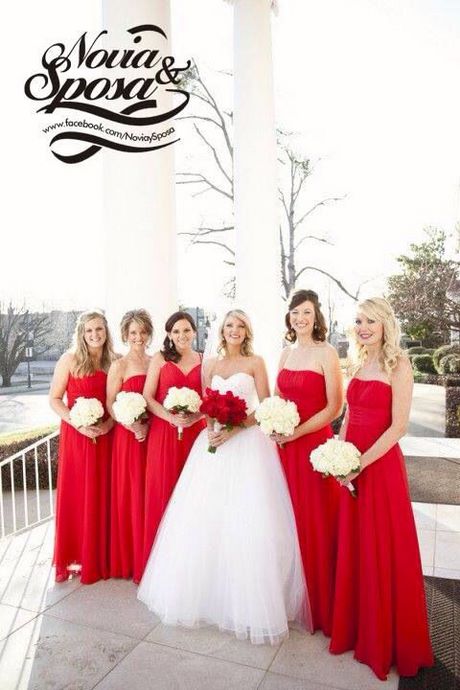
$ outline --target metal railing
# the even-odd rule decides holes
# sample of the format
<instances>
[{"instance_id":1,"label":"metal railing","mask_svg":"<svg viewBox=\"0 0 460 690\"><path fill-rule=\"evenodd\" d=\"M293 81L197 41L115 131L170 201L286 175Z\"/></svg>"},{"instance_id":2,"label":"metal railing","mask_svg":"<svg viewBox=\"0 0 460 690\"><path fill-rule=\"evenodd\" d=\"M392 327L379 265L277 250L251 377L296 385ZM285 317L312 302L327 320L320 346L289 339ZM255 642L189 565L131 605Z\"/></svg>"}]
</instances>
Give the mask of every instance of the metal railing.
<instances>
[{"instance_id":1,"label":"metal railing","mask_svg":"<svg viewBox=\"0 0 460 690\"><path fill-rule=\"evenodd\" d=\"M59 429L10 456L0 461L0 538L13 535L35 526L54 516L54 505L52 475L51 440L59 435ZM40 489L39 460L39 450L42 446L46 447L47 487L44 491ZM3 491L3 478L4 468L8 466L11 488L9 493ZM34 477L33 488L28 488L28 470L32 466ZM15 483L15 477L19 474L15 470L15 464L23 469L18 471L22 478L22 488ZM43 505L43 501L47 502L46 511ZM20 520L19 510L23 515L23 519ZM5 526L8 522L8 532ZM30 499L33 505L28 504Z\"/></svg>"}]
</instances>

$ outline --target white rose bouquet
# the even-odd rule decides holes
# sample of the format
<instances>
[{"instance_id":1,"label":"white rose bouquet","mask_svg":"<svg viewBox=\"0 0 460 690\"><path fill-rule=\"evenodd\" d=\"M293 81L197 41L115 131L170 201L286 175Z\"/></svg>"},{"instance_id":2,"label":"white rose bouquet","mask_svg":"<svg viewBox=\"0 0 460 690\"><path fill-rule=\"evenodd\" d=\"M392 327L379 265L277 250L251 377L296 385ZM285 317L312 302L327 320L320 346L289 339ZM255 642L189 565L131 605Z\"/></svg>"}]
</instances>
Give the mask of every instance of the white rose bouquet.
<instances>
[{"instance_id":1,"label":"white rose bouquet","mask_svg":"<svg viewBox=\"0 0 460 690\"><path fill-rule=\"evenodd\" d=\"M71 424L77 428L97 425L104 415L104 408L101 402L95 398L78 397L69 412ZM93 443L96 443L96 439L93 437Z\"/></svg>"},{"instance_id":2,"label":"white rose bouquet","mask_svg":"<svg viewBox=\"0 0 460 690\"><path fill-rule=\"evenodd\" d=\"M295 403L284 399L278 396L272 396L263 400L255 412L255 418L263 433L267 435L278 434L285 436L289 436L293 434L294 430L298 425L300 421L300 417Z\"/></svg>"},{"instance_id":3,"label":"white rose bouquet","mask_svg":"<svg viewBox=\"0 0 460 690\"><path fill-rule=\"evenodd\" d=\"M137 421L141 421L147 417L146 409L147 405L146 401L142 394L134 392L120 391L117 395L112 407L116 421L124 425L129 427Z\"/></svg>"},{"instance_id":4,"label":"white rose bouquet","mask_svg":"<svg viewBox=\"0 0 460 690\"><path fill-rule=\"evenodd\" d=\"M347 475L360 469L360 461L361 453L352 443L335 439L329 439L326 443L322 444L313 451L310 456L310 461L314 470L320 472L325 476L332 476L336 478L345 478ZM357 495L351 482L346 485L354 497Z\"/></svg>"},{"instance_id":5,"label":"white rose bouquet","mask_svg":"<svg viewBox=\"0 0 460 690\"><path fill-rule=\"evenodd\" d=\"M199 411L201 403L201 399L196 391L187 387L171 387L168 392L163 404L165 408L174 414L178 414L181 413L187 415L195 413ZM181 440L183 430L181 426L178 426L178 439Z\"/></svg>"}]
</instances>

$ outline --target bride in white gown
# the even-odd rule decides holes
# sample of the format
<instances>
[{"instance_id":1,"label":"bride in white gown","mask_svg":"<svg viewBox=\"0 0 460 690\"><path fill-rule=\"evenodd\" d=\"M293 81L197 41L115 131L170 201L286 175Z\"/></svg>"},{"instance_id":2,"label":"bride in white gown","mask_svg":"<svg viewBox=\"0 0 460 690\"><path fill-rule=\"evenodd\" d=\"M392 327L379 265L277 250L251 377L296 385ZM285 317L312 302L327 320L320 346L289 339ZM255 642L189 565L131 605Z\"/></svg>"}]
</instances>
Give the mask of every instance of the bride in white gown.
<instances>
[{"instance_id":1,"label":"bride in white gown","mask_svg":"<svg viewBox=\"0 0 460 690\"><path fill-rule=\"evenodd\" d=\"M208 360L204 375L205 385L222 392L230 390L247 402L248 416L243 427L215 432L210 429L202 431L194 444L163 518L138 591L138 597L167 624L191 627L212 624L254 643L276 643L288 634L288 622L295 620L310 628L309 604L290 496L274 443L255 424L253 412L258 402L270 394L264 361L251 353L252 329L245 312L235 310L227 313L220 331L221 338L220 357ZM218 448L215 454L208 453L209 442Z\"/></svg>"}]
</instances>

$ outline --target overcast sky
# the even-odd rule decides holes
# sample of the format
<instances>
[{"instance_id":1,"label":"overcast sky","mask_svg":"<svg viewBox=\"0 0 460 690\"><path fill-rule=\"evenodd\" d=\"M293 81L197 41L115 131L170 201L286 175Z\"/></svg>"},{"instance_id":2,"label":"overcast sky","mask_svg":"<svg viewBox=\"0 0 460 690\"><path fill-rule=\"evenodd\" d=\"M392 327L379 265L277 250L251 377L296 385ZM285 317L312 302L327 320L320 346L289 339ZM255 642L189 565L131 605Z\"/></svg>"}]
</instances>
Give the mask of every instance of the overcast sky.
<instances>
[{"instance_id":1,"label":"overcast sky","mask_svg":"<svg viewBox=\"0 0 460 690\"><path fill-rule=\"evenodd\" d=\"M280 13L273 18L273 47L277 124L285 130L295 132L294 148L317 163L304 202L306 207L326 196L345 196L343 200L316 215L307 230L327 233L335 246L318 250L308 245L308 256L352 287L370 278L369 291L382 290L385 276L396 270L395 257L421 238L424 225L438 225L451 233L460 215L460 91L457 86L460 63L460 3L450 0L324 0L320 3L303 0L280 0ZM47 0L27 6L28 22L23 22L23 7L9 3L8 26L21 26L19 41L17 31L8 33L2 47L4 91L7 96L2 115L2 159L5 199L2 205L1 298L25 299L63 308L102 304L104 287L101 193L101 158L96 156L82 165L64 166L51 156L33 114L33 104L23 96L23 82L35 67L44 47L64 36L73 37L99 26L99 10L94 2L67 3ZM231 107L232 80L215 73L232 68L232 7L219 0L173 0L173 51L179 58L194 57L224 103ZM179 290L181 301L213 308L222 283L219 250L192 248L179 240ZM211 195L192 200L189 187L178 192L178 226L184 232L217 210ZM177 169L198 164L205 154L190 131L184 128L176 151ZM70 280L74 265L86 265L91 254L91 279ZM311 274L305 282L324 291L327 287Z\"/></svg>"}]
</instances>

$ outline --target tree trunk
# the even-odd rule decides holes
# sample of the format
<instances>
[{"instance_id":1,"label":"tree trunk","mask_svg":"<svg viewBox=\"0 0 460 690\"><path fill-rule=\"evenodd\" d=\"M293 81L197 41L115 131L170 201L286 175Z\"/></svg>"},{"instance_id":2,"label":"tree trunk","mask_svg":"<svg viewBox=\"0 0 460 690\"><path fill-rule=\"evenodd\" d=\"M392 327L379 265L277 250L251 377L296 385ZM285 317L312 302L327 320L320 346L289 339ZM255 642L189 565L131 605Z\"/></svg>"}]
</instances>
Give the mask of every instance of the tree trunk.
<instances>
[{"instance_id":1,"label":"tree trunk","mask_svg":"<svg viewBox=\"0 0 460 690\"><path fill-rule=\"evenodd\" d=\"M2 374L2 386L0 387L4 388L11 387L11 374Z\"/></svg>"}]
</instances>

